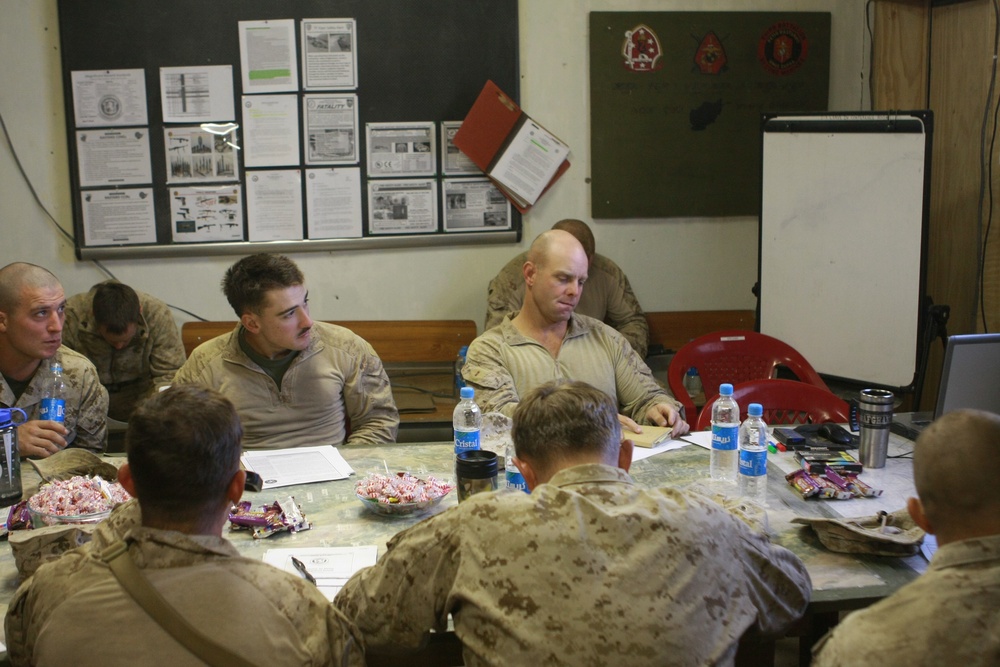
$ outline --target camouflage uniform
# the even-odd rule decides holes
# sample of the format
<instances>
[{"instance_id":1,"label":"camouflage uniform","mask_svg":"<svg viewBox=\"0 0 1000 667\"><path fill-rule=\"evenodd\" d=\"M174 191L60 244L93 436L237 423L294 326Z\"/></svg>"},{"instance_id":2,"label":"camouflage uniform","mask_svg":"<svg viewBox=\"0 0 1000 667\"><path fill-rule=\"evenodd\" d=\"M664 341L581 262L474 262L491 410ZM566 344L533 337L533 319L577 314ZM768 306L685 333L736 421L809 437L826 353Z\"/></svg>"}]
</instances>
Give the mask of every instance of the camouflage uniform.
<instances>
[{"instance_id":1,"label":"camouflage uniform","mask_svg":"<svg viewBox=\"0 0 1000 667\"><path fill-rule=\"evenodd\" d=\"M172 607L218 643L259 665L338 665L350 639L350 665L364 665L360 640L353 625L330 605L314 585L260 561L241 557L233 546L222 537L192 535L137 526L127 530L131 558ZM149 617L121 587L96 550L109 541L96 539L56 561L42 566L34 576L21 585L10 604L5 624L7 648L12 664L89 665L100 667L149 664L204 665Z\"/></svg>"},{"instance_id":2,"label":"camouflage uniform","mask_svg":"<svg viewBox=\"0 0 1000 667\"><path fill-rule=\"evenodd\" d=\"M158 299L137 291L142 311L135 336L123 350L116 350L101 337L93 318L93 291L78 294L68 299L65 311L66 317L63 332L63 343L88 357L96 366L101 382L109 391L109 416L126 422L139 402L160 387L171 383L174 375L186 358L181 336L168 306Z\"/></svg>"},{"instance_id":3,"label":"camouflage uniform","mask_svg":"<svg viewBox=\"0 0 1000 667\"><path fill-rule=\"evenodd\" d=\"M100 453L105 450L107 439L107 424L108 394L100 382L94 365L84 356L64 346L60 347L51 359L41 361L39 368L18 400L14 403L14 395L4 379L0 375L0 406L20 408L25 411L29 420L39 419L44 380L48 375L47 370L50 363L61 362L66 388L64 426L70 431L66 438L68 446L80 447Z\"/></svg>"},{"instance_id":4,"label":"camouflage uniform","mask_svg":"<svg viewBox=\"0 0 1000 667\"><path fill-rule=\"evenodd\" d=\"M575 312L603 321L623 335L639 356L644 358L647 352L649 335L648 323L625 274L612 260L595 253L589 267L588 276ZM499 325L507 314L513 317L520 309L524 295L523 265L528 260L526 251L508 262L490 283L488 289L488 307L484 331Z\"/></svg>"},{"instance_id":5,"label":"camouflage uniform","mask_svg":"<svg viewBox=\"0 0 1000 667\"><path fill-rule=\"evenodd\" d=\"M280 391L274 381L241 350L239 342L240 325L231 333L205 342L195 349L175 377L175 383L197 383L220 391L235 404L244 428L243 446L248 449L343 444L374 444L394 442L397 432L399 419L385 371L379 358L368 343L346 328L315 321L309 346L292 361L283 378Z\"/></svg>"},{"instance_id":6,"label":"camouflage uniform","mask_svg":"<svg viewBox=\"0 0 1000 667\"><path fill-rule=\"evenodd\" d=\"M586 464L564 469L529 495L517 491L479 494L396 535L377 564L354 575L333 602L357 624L370 651L418 648L428 629L444 630L451 613L467 667L494 665L732 665L740 636L755 623L765 633L778 633L804 614L812 586L802 561L705 497L672 488L642 489L621 469L599 464Z\"/></svg>"},{"instance_id":7,"label":"camouflage uniform","mask_svg":"<svg viewBox=\"0 0 1000 667\"><path fill-rule=\"evenodd\" d=\"M679 409L681 405L653 380L651 371L620 334L608 326L592 318L573 313L557 358L553 358L547 349L537 341L518 332L507 316L500 326L487 331L474 340L468 351L463 373L466 382L476 389L476 400L484 412L497 411L511 417L521 395L547 381L563 378L587 382L618 400L619 412L642 424L646 423L645 412L654 404L667 403Z\"/></svg>"},{"instance_id":8,"label":"camouflage uniform","mask_svg":"<svg viewBox=\"0 0 1000 667\"><path fill-rule=\"evenodd\" d=\"M1000 534L950 543L939 548L932 559L927 572L889 597L866 609L852 613L816 646L813 666L832 667L842 665L960 665L967 667L1000 665Z\"/></svg>"}]
</instances>

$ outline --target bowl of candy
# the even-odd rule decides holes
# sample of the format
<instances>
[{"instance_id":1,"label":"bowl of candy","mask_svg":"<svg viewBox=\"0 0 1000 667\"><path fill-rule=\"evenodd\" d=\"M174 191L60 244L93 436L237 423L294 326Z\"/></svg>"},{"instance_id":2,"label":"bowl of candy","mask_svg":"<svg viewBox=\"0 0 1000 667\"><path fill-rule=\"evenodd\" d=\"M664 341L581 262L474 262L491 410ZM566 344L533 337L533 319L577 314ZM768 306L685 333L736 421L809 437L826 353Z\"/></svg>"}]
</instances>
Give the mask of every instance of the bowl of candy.
<instances>
[{"instance_id":1,"label":"bowl of candy","mask_svg":"<svg viewBox=\"0 0 1000 667\"><path fill-rule=\"evenodd\" d=\"M94 524L106 519L117 504L127 501L131 496L117 483L110 483L99 477L76 476L66 480L57 480L44 485L28 500L28 508L34 528L64 524Z\"/></svg>"},{"instance_id":2,"label":"bowl of candy","mask_svg":"<svg viewBox=\"0 0 1000 667\"><path fill-rule=\"evenodd\" d=\"M426 480L412 476L406 472L398 472L394 475L386 475L372 472L355 485L355 494L366 509L374 514L391 517L409 516L422 513L439 504L455 486L429 475Z\"/></svg>"}]
</instances>

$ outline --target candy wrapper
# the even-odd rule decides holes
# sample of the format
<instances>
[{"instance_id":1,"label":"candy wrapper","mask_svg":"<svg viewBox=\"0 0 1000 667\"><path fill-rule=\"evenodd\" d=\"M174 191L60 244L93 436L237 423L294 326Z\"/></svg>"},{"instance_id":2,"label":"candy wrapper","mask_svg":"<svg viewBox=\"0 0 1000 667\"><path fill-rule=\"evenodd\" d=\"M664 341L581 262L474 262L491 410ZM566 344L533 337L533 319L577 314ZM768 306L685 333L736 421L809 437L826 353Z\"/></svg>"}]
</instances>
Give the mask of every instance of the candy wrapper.
<instances>
[{"instance_id":1,"label":"candy wrapper","mask_svg":"<svg viewBox=\"0 0 1000 667\"><path fill-rule=\"evenodd\" d=\"M786 475L786 481L804 498L815 497L821 499L844 500L863 497L876 497L882 494L881 490L875 489L861 481L856 475L842 473L828 466L822 475L800 469Z\"/></svg>"},{"instance_id":2,"label":"candy wrapper","mask_svg":"<svg viewBox=\"0 0 1000 667\"><path fill-rule=\"evenodd\" d=\"M241 501L230 510L229 519L233 530L245 529L251 531L254 539L265 538L279 532L297 532L310 529L312 525L306 519L300 507L290 495L277 499L273 504L261 506L260 510L254 512L251 501Z\"/></svg>"}]
</instances>

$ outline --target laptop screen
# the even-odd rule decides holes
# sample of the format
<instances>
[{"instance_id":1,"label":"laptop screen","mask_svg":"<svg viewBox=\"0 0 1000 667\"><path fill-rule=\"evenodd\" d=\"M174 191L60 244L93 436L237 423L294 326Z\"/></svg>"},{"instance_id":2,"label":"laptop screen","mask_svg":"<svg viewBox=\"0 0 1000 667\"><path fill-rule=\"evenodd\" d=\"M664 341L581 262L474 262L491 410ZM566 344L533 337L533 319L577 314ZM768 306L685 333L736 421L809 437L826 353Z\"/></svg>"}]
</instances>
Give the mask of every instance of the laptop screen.
<instances>
[{"instance_id":1,"label":"laptop screen","mask_svg":"<svg viewBox=\"0 0 1000 667\"><path fill-rule=\"evenodd\" d=\"M1000 414L1000 334L951 335L948 340L942 373L935 418L955 409L970 408L984 410Z\"/></svg>"}]
</instances>

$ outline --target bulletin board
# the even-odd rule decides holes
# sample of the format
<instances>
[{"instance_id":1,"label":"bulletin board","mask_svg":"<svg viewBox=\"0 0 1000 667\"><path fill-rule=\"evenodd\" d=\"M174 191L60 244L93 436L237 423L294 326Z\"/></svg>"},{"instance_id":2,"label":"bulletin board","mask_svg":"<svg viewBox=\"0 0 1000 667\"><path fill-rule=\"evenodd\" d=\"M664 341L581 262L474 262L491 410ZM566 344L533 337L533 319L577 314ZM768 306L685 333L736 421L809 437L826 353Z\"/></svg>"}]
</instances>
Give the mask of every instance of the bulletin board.
<instances>
[{"instance_id":1,"label":"bulletin board","mask_svg":"<svg viewBox=\"0 0 1000 667\"><path fill-rule=\"evenodd\" d=\"M759 273L759 330L793 345L822 374L872 385L903 389L914 386L918 369L922 329L926 315L924 305L933 117L930 111L801 115L767 115L763 119Z\"/></svg>"},{"instance_id":2,"label":"bulletin board","mask_svg":"<svg viewBox=\"0 0 1000 667\"><path fill-rule=\"evenodd\" d=\"M518 0L286 0L280 3L233 0L106 0L98 3L58 0L76 252L81 259L239 254L262 250L279 252L517 242L521 233L521 215L447 148L447 134L463 119L487 80L492 80L517 101L519 94ZM217 93L229 86L232 101Z\"/></svg>"},{"instance_id":3,"label":"bulletin board","mask_svg":"<svg viewBox=\"0 0 1000 667\"><path fill-rule=\"evenodd\" d=\"M830 62L831 15L827 12L630 12L591 12L590 17L590 62L592 213L594 218L647 218L756 215L758 204L760 169L759 119L761 113L827 110Z\"/></svg>"}]
</instances>

